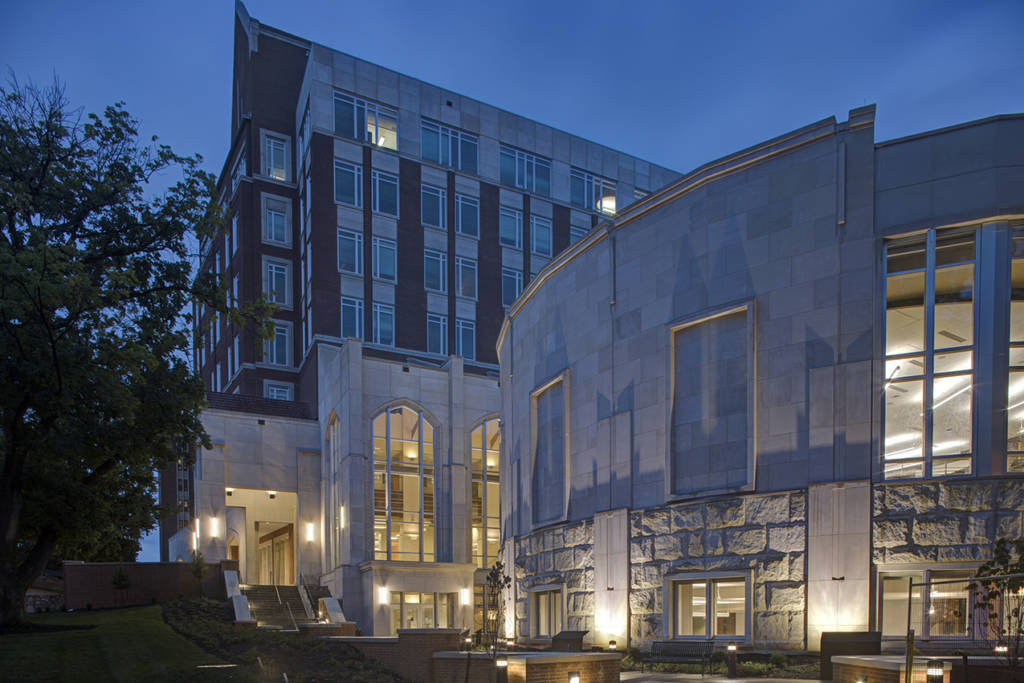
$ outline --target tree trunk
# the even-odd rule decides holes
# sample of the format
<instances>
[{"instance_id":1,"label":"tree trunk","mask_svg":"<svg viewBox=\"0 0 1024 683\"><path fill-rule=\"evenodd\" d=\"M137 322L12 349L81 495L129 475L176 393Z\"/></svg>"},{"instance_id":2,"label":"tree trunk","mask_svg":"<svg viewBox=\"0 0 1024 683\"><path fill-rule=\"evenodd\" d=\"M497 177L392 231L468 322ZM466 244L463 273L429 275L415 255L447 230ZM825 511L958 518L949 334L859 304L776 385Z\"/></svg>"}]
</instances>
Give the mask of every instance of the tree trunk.
<instances>
[{"instance_id":1,"label":"tree trunk","mask_svg":"<svg viewBox=\"0 0 1024 683\"><path fill-rule=\"evenodd\" d=\"M21 624L27 621L25 607L25 596L28 586L20 582L12 575L0 576L0 627Z\"/></svg>"}]
</instances>

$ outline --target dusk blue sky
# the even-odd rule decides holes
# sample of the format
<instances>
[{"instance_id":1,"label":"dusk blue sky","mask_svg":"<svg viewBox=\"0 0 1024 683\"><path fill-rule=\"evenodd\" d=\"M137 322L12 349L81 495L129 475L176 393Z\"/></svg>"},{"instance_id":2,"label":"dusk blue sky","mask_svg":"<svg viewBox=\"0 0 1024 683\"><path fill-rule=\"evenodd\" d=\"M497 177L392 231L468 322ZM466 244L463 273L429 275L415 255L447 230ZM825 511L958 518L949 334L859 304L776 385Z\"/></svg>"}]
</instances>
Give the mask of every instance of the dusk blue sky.
<instances>
[{"instance_id":1,"label":"dusk blue sky","mask_svg":"<svg viewBox=\"0 0 1024 683\"><path fill-rule=\"evenodd\" d=\"M261 22L683 172L747 146L829 116L845 121L849 109L877 103L876 139L882 141L1000 113L1024 112L1024 2L866 1L843 4L819 0L786 2L587 1L439 2L376 0L370 3L319 0L283 2L253 0L245 4L250 14ZM202 153L208 170L219 171L229 140L231 57L234 4L229 0L81 2L6 0L0 13L0 59L20 79L47 85L55 76L66 84L69 100L91 112L122 99L147 134L157 134L181 153ZM157 559L155 537L148 539L141 559Z\"/></svg>"}]
</instances>

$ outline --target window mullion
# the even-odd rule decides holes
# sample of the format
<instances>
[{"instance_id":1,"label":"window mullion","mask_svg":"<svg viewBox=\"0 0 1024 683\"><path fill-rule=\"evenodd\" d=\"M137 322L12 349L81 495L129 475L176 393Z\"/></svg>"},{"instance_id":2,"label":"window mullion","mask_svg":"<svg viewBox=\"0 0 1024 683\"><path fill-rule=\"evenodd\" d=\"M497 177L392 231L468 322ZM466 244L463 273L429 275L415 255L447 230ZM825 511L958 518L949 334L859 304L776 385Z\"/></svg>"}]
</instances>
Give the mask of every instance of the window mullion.
<instances>
[{"instance_id":1,"label":"window mullion","mask_svg":"<svg viewBox=\"0 0 1024 683\"><path fill-rule=\"evenodd\" d=\"M419 477L419 521L418 525L419 531L418 537L419 545L419 560L423 562L424 553L425 511L424 459L423 424L423 415L418 412L418 440L419 454L417 459L418 463ZM436 601L435 603L435 615L436 613Z\"/></svg>"},{"instance_id":2,"label":"window mullion","mask_svg":"<svg viewBox=\"0 0 1024 683\"><path fill-rule=\"evenodd\" d=\"M714 581L708 578L705 583L705 636L710 639L716 635L714 625L715 606L714 604L715 600Z\"/></svg>"},{"instance_id":3,"label":"window mullion","mask_svg":"<svg viewBox=\"0 0 1024 683\"><path fill-rule=\"evenodd\" d=\"M923 434L922 442L924 449L924 475L932 476L933 420L934 356L934 328L936 269L936 233L932 229L927 235L926 261L925 306L925 380L923 388Z\"/></svg>"},{"instance_id":4,"label":"window mullion","mask_svg":"<svg viewBox=\"0 0 1024 683\"><path fill-rule=\"evenodd\" d=\"M388 561L392 559L391 541L392 529L392 500L391 489L392 485L391 476L391 462L392 458L391 437L391 413L389 408L386 414L386 425L385 476L386 531L385 546L387 550L386 555Z\"/></svg>"}]
</instances>

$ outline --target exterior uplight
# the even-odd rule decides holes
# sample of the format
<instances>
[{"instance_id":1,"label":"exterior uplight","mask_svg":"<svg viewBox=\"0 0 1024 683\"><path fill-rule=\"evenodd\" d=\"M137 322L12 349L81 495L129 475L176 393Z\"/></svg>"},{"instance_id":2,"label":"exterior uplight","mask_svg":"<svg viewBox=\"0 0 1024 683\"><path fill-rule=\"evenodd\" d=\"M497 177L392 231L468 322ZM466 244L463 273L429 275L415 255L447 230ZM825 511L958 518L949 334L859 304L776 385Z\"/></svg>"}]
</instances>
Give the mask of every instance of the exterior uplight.
<instances>
[{"instance_id":1,"label":"exterior uplight","mask_svg":"<svg viewBox=\"0 0 1024 683\"><path fill-rule=\"evenodd\" d=\"M460 591L461 605L466 606L470 605L470 592L468 588L462 588Z\"/></svg>"},{"instance_id":2,"label":"exterior uplight","mask_svg":"<svg viewBox=\"0 0 1024 683\"><path fill-rule=\"evenodd\" d=\"M379 604L385 605L389 603L389 593L388 589L384 586L380 586L378 589L378 598Z\"/></svg>"}]
</instances>

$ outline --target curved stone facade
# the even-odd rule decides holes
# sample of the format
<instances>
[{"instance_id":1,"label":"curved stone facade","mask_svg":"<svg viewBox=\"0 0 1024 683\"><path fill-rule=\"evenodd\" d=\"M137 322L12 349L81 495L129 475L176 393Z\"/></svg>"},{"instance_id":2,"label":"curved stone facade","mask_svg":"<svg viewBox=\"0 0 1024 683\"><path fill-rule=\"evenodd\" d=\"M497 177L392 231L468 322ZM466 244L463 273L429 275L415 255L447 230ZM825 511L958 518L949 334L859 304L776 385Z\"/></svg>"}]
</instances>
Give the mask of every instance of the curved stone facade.
<instances>
[{"instance_id":1,"label":"curved stone facade","mask_svg":"<svg viewBox=\"0 0 1024 683\"><path fill-rule=\"evenodd\" d=\"M899 612L920 610L920 643L979 636L958 620L969 598L959 587L908 608L896 594L903 581L959 580L985 560L996 537L1020 534L1024 493L1013 433L1007 434L1007 394L1016 386L1008 351L1024 326L1011 259L1024 234L1024 115L1003 116L885 143L874 142L874 108L852 110L848 121L824 120L709 164L620 213L547 266L513 305L499 338L504 454L502 463L504 555L515 576L508 628L520 638L544 641L554 629L587 629L594 642L644 647L666 638L721 638L760 648L817 650L821 631L879 629L892 637ZM909 272L937 292L914 309L893 273ZM945 287L949 264L971 274L967 284ZM916 328L920 325L920 347L897 348ZM962 365L950 370L946 348L956 348Z\"/></svg>"}]
</instances>

